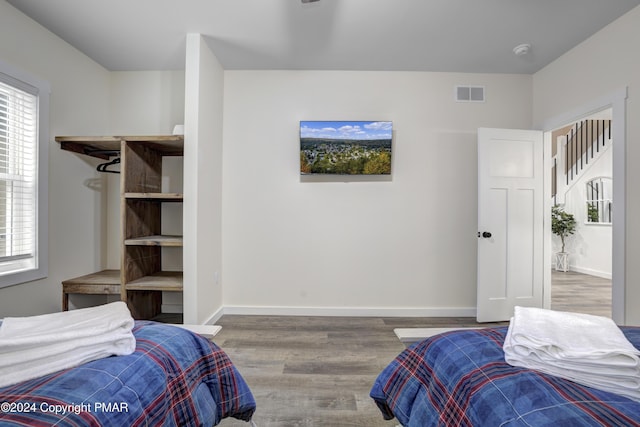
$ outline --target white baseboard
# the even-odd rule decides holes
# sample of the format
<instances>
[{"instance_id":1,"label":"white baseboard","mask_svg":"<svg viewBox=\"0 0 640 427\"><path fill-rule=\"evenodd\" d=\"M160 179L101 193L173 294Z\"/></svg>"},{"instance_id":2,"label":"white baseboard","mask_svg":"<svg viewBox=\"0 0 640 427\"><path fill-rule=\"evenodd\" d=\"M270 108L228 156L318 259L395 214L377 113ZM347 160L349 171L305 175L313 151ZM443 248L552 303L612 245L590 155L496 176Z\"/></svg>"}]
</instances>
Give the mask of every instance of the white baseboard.
<instances>
[{"instance_id":1,"label":"white baseboard","mask_svg":"<svg viewBox=\"0 0 640 427\"><path fill-rule=\"evenodd\" d=\"M352 308L334 307L274 307L238 306L223 306L216 315L215 322L223 315L260 315L283 316L323 316L346 317L476 317L476 307L422 308L368 308L356 307Z\"/></svg>"},{"instance_id":2,"label":"white baseboard","mask_svg":"<svg viewBox=\"0 0 640 427\"><path fill-rule=\"evenodd\" d=\"M224 307L221 307L208 318L204 323L206 325L213 325L223 316L224 312Z\"/></svg>"},{"instance_id":3,"label":"white baseboard","mask_svg":"<svg viewBox=\"0 0 640 427\"><path fill-rule=\"evenodd\" d=\"M214 325L223 315L253 315L276 316L316 316L339 317L469 317L476 318L476 307L424 308L358 308L306 307L277 307L271 306L267 307L247 306L223 306L211 315L202 325Z\"/></svg>"},{"instance_id":4,"label":"white baseboard","mask_svg":"<svg viewBox=\"0 0 640 427\"><path fill-rule=\"evenodd\" d=\"M611 280L612 276L611 272L605 272L577 266L573 265L570 265L568 270L576 272L602 278Z\"/></svg>"}]
</instances>

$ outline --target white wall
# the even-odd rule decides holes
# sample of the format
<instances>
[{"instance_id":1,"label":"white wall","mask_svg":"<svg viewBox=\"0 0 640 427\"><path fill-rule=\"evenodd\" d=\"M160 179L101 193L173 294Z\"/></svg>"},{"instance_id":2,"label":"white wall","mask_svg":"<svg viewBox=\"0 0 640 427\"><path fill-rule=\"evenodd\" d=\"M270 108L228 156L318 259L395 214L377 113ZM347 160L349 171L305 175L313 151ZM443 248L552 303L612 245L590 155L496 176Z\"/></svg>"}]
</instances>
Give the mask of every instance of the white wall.
<instances>
[{"instance_id":1,"label":"white wall","mask_svg":"<svg viewBox=\"0 0 640 427\"><path fill-rule=\"evenodd\" d=\"M533 76L533 113L534 123L542 123L549 118L559 116L575 110L622 88L628 87L626 126L626 227L625 245L626 255L626 270L623 278L626 285L625 296L626 324L640 324L640 312L636 309L640 301L640 263L635 261L640 257L640 223L634 219L640 217L640 193L634 188L633 183L640 182L640 168L634 163L640 160L640 144L636 144L640 136L640 103L638 99L640 92L640 57L637 53L637 42L640 38L640 6L632 10ZM614 199L619 200L618 196L614 193Z\"/></svg>"},{"instance_id":2,"label":"white wall","mask_svg":"<svg viewBox=\"0 0 640 427\"><path fill-rule=\"evenodd\" d=\"M612 150L609 144L604 151L600 153L595 162L592 161L568 191L566 197L564 211L573 214L576 220L576 228L575 233L566 239L566 250L569 254L569 270L611 279L612 267L612 229L610 224L599 224L587 222L586 197L586 183L590 180L597 177L611 177L612 169ZM553 253L561 251L561 243L560 238L553 235Z\"/></svg>"},{"instance_id":3,"label":"white wall","mask_svg":"<svg viewBox=\"0 0 640 427\"><path fill-rule=\"evenodd\" d=\"M127 135L171 135L174 125L184 123L185 92L184 83L185 74L183 70L174 71L146 71L124 72L111 72L111 103L110 115L112 132Z\"/></svg>"},{"instance_id":4,"label":"white wall","mask_svg":"<svg viewBox=\"0 0 640 427\"><path fill-rule=\"evenodd\" d=\"M62 151L54 139L54 135L69 135L95 133L100 134L109 131L110 75L106 70L28 18L4 1L0 1L0 59L51 84L49 172L49 276L45 279L0 289L0 317L29 315L59 311L61 307L61 280L92 272L103 266L106 259L106 221L103 208L105 203L104 195L101 189L105 183L95 170L96 161Z\"/></svg>"},{"instance_id":5,"label":"white wall","mask_svg":"<svg viewBox=\"0 0 640 427\"><path fill-rule=\"evenodd\" d=\"M481 127L529 128L531 124L531 76L401 72L247 71L225 71L223 177L223 239L224 305L229 312L339 313L436 314L474 314L476 301L477 165L476 128ZM393 174L390 180L350 181L346 178L316 182L301 181L299 170L299 120L391 120L394 126ZM487 103L455 103L453 94L455 84L486 85Z\"/></svg>"},{"instance_id":6,"label":"white wall","mask_svg":"<svg viewBox=\"0 0 640 427\"><path fill-rule=\"evenodd\" d=\"M187 45L185 85L185 136L184 167L186 172L184 180L184 241L184 322L202 324L211 320L222 305L222 222L221 218L222 180L222 132L224 75L223 68L200 34L187 34Z\"/></svg>"}]
</instances>

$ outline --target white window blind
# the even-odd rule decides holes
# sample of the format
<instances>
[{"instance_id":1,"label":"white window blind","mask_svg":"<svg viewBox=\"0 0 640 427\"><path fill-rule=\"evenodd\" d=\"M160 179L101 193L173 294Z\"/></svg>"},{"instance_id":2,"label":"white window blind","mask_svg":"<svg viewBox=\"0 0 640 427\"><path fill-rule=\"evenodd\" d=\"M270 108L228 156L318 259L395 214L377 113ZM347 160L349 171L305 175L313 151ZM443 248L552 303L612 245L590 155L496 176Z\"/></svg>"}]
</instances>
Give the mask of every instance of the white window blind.
<instances>
[{"instance_id":1,"label":"white window blind","mask_svg":"<svg viewBox=\"0 0 640 427\"><path fill-rule=\"evenodd\" d=\"M46 219L47 187L46 148L41 137L43 130L48 133L46 116L48 112L48 85L14 69L0 61L0 287L24 282L46 277L46 241Z\"/></svg>"},{"instance_id":2,"label":"white window blind","mask_svg":"<svg viewBox=\"0 0 640 427\"><path fill-rule=\"evenodd\" d=\"M37 260L35 256L36 215L37 143L37 96L5 83L0 83L0 274L34 268Z\"/></svg>"}]
</instances>

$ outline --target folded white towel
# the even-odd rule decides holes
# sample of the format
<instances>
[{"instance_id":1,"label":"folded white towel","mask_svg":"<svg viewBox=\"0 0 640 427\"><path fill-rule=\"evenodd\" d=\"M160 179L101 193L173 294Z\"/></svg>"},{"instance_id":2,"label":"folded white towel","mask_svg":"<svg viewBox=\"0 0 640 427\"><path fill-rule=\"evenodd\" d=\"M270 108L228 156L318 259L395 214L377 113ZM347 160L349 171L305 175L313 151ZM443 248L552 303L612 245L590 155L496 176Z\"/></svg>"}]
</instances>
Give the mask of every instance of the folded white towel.
<instances>
[{"instance_id":1,"label":"folded white towel","mask_svg":"<svg viewBox=\"0 0 640 427\"><path fill-rule=\"evenodd\" d=\"M584 314L563 312L534 308L516 307L504 342L505 359L509 364L537 370L574 381L581 384L623 395L640 401L640 352L626 338L618 326L609 318Z\"/></svg>"},{"instance_id":2,"label":"folded white towel","mask_svg":"<svg viewBox=\"0 0 640 427\"><path fill-rule=\"evenodd\" d=\"M135 338L132 332L134 321L124 302L115 302L106 305L45 315L19 318L5 318L0 326L0 387L34 378L104 357L131 354L135 349Z\"/></svg>"},{"instance_id":3,"label":"folded white towel","mask_svg":"<svg viewBox=\"0 0 640 427\"><path fill-rule=\"evenodd\" d=\"M134 321L124 301L119 301L108 304L87 308L29 317L5 317L0 327L0 352L8 346L14 348L23 348L35 345L95 335L117 330L132 330Z\"/></svg>"}]
</instances>

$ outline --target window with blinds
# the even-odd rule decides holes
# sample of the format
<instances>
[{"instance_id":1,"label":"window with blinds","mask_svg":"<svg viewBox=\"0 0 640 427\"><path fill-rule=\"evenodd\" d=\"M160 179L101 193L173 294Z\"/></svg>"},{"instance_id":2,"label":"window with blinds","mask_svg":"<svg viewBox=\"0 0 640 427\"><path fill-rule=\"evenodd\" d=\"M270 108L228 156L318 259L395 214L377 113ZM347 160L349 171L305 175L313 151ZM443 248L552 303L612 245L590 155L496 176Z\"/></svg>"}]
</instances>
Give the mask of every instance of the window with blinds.
<instances>
[{"instance_id":1,"label":"window with blinds","mask_svg":"<svg viewBox=\"0 0 640 427\"><path fill-rule=\"evenodd\" d=\"M0 66L0 287L32 280L46 276L46 267L41 264L47 260L40 248L40 233L39 226L42 222L39 196L41 191L42 178L39 174L40 143L39 136L41 121L39 115L41 89L4 72Z\"/></svg>"}]
</instances>

